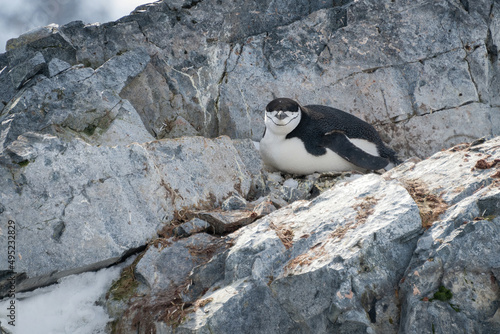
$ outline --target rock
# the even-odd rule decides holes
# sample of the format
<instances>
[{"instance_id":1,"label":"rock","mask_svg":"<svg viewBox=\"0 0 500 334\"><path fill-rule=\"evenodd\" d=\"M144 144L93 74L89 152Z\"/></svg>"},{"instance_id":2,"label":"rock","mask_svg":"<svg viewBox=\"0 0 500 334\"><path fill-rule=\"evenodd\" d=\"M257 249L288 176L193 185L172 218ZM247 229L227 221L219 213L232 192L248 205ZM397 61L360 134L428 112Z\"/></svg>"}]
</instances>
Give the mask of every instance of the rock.
<instances>
[{"instance_id":1,"label":"rock","mask_svg":"<svg viewBox=\"0 0 500 334\"><path fill-rule=\"evenodd\" d=\"M291 203L297 200L303 199L307 199L311 198L311 192L313 189L315 182L312 178L307 178L296 181L298 180L291 179L287 179L283 184L280 190L281 196L283 199L289 203Z\"/></svg>"},{"instance_id":2,"label":"rock","mask_svg":"<svg viewBox=\"0 0 500 334\"><path fill-rule=\"evenodd\" d=\"M121 93L121 97L130 101L139 114L147 130L153 135L158 138L167 137L173 138L177 136L189 135L197 131L195 127L188 122L185 115L179 111L174 111L183 107L168 89L167 81L157 70L153 64L148 64L143 72L134 79L130 81Z\"/></svg>"},{"instance_id":3,"label":"rock","mask_svg":"<svg viewBox=\"0 0 500 334\"><path fill-rule=\"evenodd\" d=\"M52 283L67 275L105 267L118 261L131 250L140 248L148 240L154 237L164 218L169 216L166 190L158 186L161 179L143 148L138 146L110 148L90 146L80 141L65 143L54 137L42 136L29 141L31 152L22 169L14 172L3 166L0 171L2 175L0 201L5 208L2 217L12 219L19 227L16 243L20 257L16 264L16 272L27 274L27 279L18 285L18 291L31 289Z\"/></svg>"},{"instance_id":4,"label":"rock","mask_svg":"<svg viewBox=\"0 0 500 334\"><path fill-rule=\"evenodd\" d=\"M263 163L261 158L260 153L254 142L248 139L241 139L239 140L233 140L234 145L248 170L249 170L253 177L252 178L253 182L251 186L251 190L249 195L249 199L253 200L265 195L267 193L265 177L266 179L263 169Z\"/></svg>"},{"instance_id":5,"label":"rock","mask_svg":"<svg viewBox=\"0 0 500 334\"><path fill-rule=\"evenodd\" d=\"M290 178L292 179L287 179L283 184L283 186L289 188L293 189L297 189L299 185L298 181L294 179Z\"/></svg>"},{"instance_id":6,"label":"rock","mask_svg":"<svg viewBox=\"0 0 500 334\"><path fill-rule=\"evenodd\" d=\"M200 300L200 306L196 309L195 314L196 318L193 318L193 314L188 314L185 321L178 326L176 330L180 333L194 333L205 331L209 321L211 328L215 328L219 333L275 333L281 331L285 333L300 333L299 328L294 321L280 305L265 282L241 279L225 289L219 289ZM157 323L158 333L172 333L171 329L163 323ZM226 312L230 309L231 315L237 314L240 316L231 320L231 316L217 316L216 312ZM197 319L202 317L203 314L206 321L201 320L196 324Z\"/></svg>"},{"instance_id":7,"label":"rock","mask_svg":"<svg viewBox=\"0 0 500 334\"><path fill-rule=\"evenodd\" d=\"M498 146L500 143L500 137L498 137L479 145L471 146L466 145L466 147L461 146L437 153L430 158L417 163L410 162L399 166L391 170L383 176L387 178L395 178L403 182L409 182L417 180L424 184L429 192L440 197L446 202L451 205L455 204L465 198L470 196L479 189L493 183L492 173L492 169L479 169L475 167L478 161L485 159L490 161L492 157L500 157L500 150Z\"/></svg>"},{"instance_id":8,"label":"rock","mask_svg":"<svg viewBox=\"0 0 500 334\"><path fill-rule=\"evenodd\" d=\"M247 206L247 201L243 198L242 197L237 195L233 195L227 199L222 203L221 209L225 211L238 210L245 209Z\"/></svg>"},{"instance_id":9,"label":"rock","mask_svg":"<svg viewBox=\"0 0 500 334\"><path fill-rule=\"evenodd\" d=\"M388 143L397 150L403 159L414 155L425 157L447 147L483 136L499 136L498 89L496 83L500 69L498 65L499 24L498 5L491 0L457 5L444 0L414 4L403 2L376 4L369 0L336 2L311 5L301 0L286 4L286 15L277 10L281 5L269 1L237 3L223 6L214 0L200 2L156 3L142 6L130 15L115 22L89 25L78 22L43 28L12 41L6 54L6 73L0 76L0 99L7 104L19 90L2 77L41 52L47 65L56 58L73 65L80 64L96 69L114 57L141 48L149 54L151 61L125 85L120 97L129 101L140 116L147 131L156 138L198 135L214 137L224 134L234 138L249 138L258 141L263 134L262 110L267 102L277 96L289 96L304 104L324 104L343 109L374 124ZM474 122L471 129L469 120L478 118L492 120ZM285 91L280 82L289 82Z\"/></svg>"},{"instance_id":10,"label":"rock","mask_svg":"<svg viewBox=\"0 0 500 334\"><path fill-rule=\"evenodd\" d=\"M497 234L500 227L499 215L500 191L498 182L492 177L498 168L495 163L488 164L485 169L477 168L479 162L490 160L494 162L496 157L500 157L500 138L479 144L460 146L435 155L430 159L418 163L397 168L389 175L397 177L405 182L418 179L426 185L429 191L442 197L451 206L432 225L419 240L413 257L400 283L400 295L402 299L401 330L405 332L418 331L422 328L434 328L435 332L452 333L459 331L489 333L498 332L500 327L498 319L498 305L500 301L500 292L498 281L500 264L497 255L500 245L492 236ZM447 298L440 298L438 291L447 292Z\"/></svg>"},{"instance_id":11,"label":"rock","mask_svg":"<svg viewBox=\"0 0 500 334\"><path fill-rule=\"evenodd\" d=\"M412 154L424 157L428 156L444 148L448 148L459 143L472 141L478 137L478 133L487 133L497 137L500 134L496 124L500 119L500 109L495 107L491 108L479 103L473 103L451 109L423 115L417 118L413 118L408 121L402 131L392 134L397 141L402 136L414 138L412 142L407 144L408 150L405 156ZM457 124L469 124L467 126L457 130ZM437 134L441 137L439 141L433 139Z\"/></svg>"},{"instance_id":12,"label":"rock","mask_svg":"<svg viewBox=\"0 0 500 334\"><path fill-rule=\"evenodd\" d=\"M173 123L168 125L170 129L167 136L165 137L171 138L175 138L185 136L195 136L199 135L199 132L181 116L177 116L177 117L173 122Z\"/></svg>"},{"instance_id":13,"label":"rock","mask_svg":"<svg viewBox=\"0 0 500 334\"><path fill-rule=\"evenodd\" d=\"M16 66L9 72L14 88L18 89L30 79L37 74L38 74L46 69L47 65L43 56L41 52L37 52L32 58L23 63Z\"/></svg>"},{"instance_id":14,"label":"rock","mask_svg":"<svg viewBox=\"0 0 500 334\"><path fill-rule=\"evenodd\" d=\"M120 20L115 22L111 22L103 24L95 23L87 25L80 21L71 22L59 28L60 33L66 37L70 43L76 47L74 58L74 63L83 64L88 67L97 68L111 58L137 48L145 48L151 56L154 52L151 49L150 44L146 43L146 38L140 29L139 22Z\"/></svg>"},{"instance_id":15,"label":"rock","mask_svg":"<svg viewBox=\"0 0 500 334\"><path fill-rule=\"evenodd\" d=\"M250 172L256 176L261 175L264 168L264 165L260 156L260 153L258 148L257 143L247 139L237 139L233 141L235 146Z\"/></svg>"},{"instance_id":16,"label":"rock","mask_svg":"<svg viewBox=\"0 0 500 334\"><path fill-rule=\"evenodd\" d=\"M190 214L209 223L213 229L216 234L224 234L235 230L243 226L247 225L251 223L257 219L257 213L251 211L245 210L235 210L231 211L203 211Z\"/></svg>"},{"instance_id":17,"label":"rock","mask_svg":"<svg viewBox=\"0 0 500 334\"><path fill-rule=\"evenodd\" d=\"M70 68L71 66L70 64L64 61L57 58L53 58L48 65L49 78L50 77L52 77Z\"/></svg>"},{"instance_id":18,"label":"rock","mask_svg":"<svg viewBox=\"0 0 500 334\"><path fill-rule=\"evenodd\" d=\"M203 332L208 326L214 331L223 333L232 331L237 332L274 333L278 327L286 332L325 332L349 330L364 332L370 328L376 332L388 332L397 330L398 309L393 306L395 302L394 289L411 258L418 236L422 229L418 208L404 188L394 181L387 182L377 175L367 175L349 183L329 190L312 201L299 201L273 213L231 235L234 244L225 261L225 273L221 288L203 295L199 300L210 300L210 302L188 314L186 320L176 328L176 332L183 333ZM396 321L393 325L389 324L389 317Z\"/></svg>"},{"instance_id":19,"label":"rock","mask_svg":"<svg viewBox=\"0 0 500 334\"><path fill-rule=\"evenodd\" d=\"M43 27L36 28L25 33L16 38L13 38L7 41L6 50L10 50L18 48L22 46L47 37L58 31L59 26L56 24L50 24L50 25Z\"/></svg>"},{"instance_id":20,"label":"rock","mask_svg":"<svg viewBox=\"0 0 500 334\"><path fill-rule=\"evenodd\" d=\"M488 187L457 204L441 221L434 223L433 227L426 232L421 240L431 239L427 243L419 242L412 264L408 268L400 287L403 298L402 321L402 331L411 332L421 328L432 327L436 332L454 333L458 331L488 333L494 333L500 331L498 304L500 300L500 290L498 285L499 267L498 253L500 249L499 243L492 237L500 232L500 224L498 203L500 203L500 189ZM441 290L448 293L447 298L441 298L435 294ZM483 212L488 217L480 217ZM471 215L479 215L472 219Z\"/></svg>"},{"instance_id":21,"label":"rock","mask_svg":"<svg viewBox=\"0 0 500 334\"><path fill-rule=\"evenodd\" d=\"M130 333L132 328L142 328L147 331L151 331L154 319L165 319L173 324L183 320L185 303L180 303L180 298L194 282L186 279L188 273L196 268L212 265L213 261L226 249L227 245L223 239L200 233L174 243L167 239L157 240L156 245L151 245L133 268L136 280L125 282L129 277L127 272L121 278L123 284L135 286L130 298L131 307L126 312L126 318L118 314L113 324L112 328L122 333ZM117 310L123 300L118 300L111 294L107 302L109 308Z\"/></svg>"},{"instance_id":22,"label":"rock","mask_svg":"<svg viewBox=\"0 0 500 334\"><path fill-rule=\"evenodd\" d=\"M311 199L317 196L321 193L327 190L337 183L349 180L352 176L352 172L340 173L315 173L302 178L293 179L293 175L282 175L280 172L266 173L266 188L268 188L270 192L269 198L277 207L281 207L298 200Z\"/></svg>"},{"instance_id":23,"label":"rock","mask_svg":"<svg viewBox=\"0 0 500 334\"><path fill-rule=\"evenodd\" d=\"M195 304L199 298L199 297L209 291L215 291L219 289L223 283L224 275L224 270L225 260L227 257L228 249L220 252L215 255L207 262L194 268L193 269L189 277L191 280L190 286L182 292L182 300L188 303ZM226 248L230 247L230 243L226 244Z\"/></svg>"},{"instance_id":24,"label":"rock","mask_svg":"<svg viewBox=\"0 0 500 334\"><path fill-rule=\"evenodd\" d=\"M10 76L8 72L7 66L0 65L0 114L4 108L16 93L16 89L13 87L12 82Z\"/></svg>"},{"instance_id":25,"label":"rock","mask_svg":"<svg viewBox=\"0 0 500 334\"><path fill-rule=\"evenodd\" d=\"M181 285L193 268L201 264L211 258L214 254L224 243L222 239L208 235L203 232L175 242L168 240L161 242L156 246L150 246L135 267L135 273L140 281L146 283L152 294L161 290L169 290Z\"/></svg>"},{"instance_id":26,"label":"rock","mask_svg":"<svg viewBox=\"0 0 500 334\"><path fill-rule=\"evenodd\" d=\"M182 318L173 323L156 321L153 326L161 333L200 333L210 330L220 333L238 332L273 333L277 331L327 333L331 332L376 333L419 332L423 327L446 333L460 331L493 333L498 331L498 306L500 302L498 249L500 245L492 236L497 234L500 227L500 191L496 174L499 164L500 138L461 145L439 153L426 160L412 159L382 175L355 175L335 183L332 187L311 200L300 200L273 212L229 235L229 249L219 253L206 263L194 268L188 276L191 283L180 295L176 303L189 306L183 309ZM282 178L280 182L296 190L302 179ZM250 204L267 205L266 199L262 198ZM309 182L326 176L310 175ZM429 207L435 211L431 217L427 215Z\"/></svg>"},{"instance_id":27,"label":"rock","mask_svg":"<svg viewBox=\"0 0 500 334\"><path fill-rule=\"evenodd\" d=\"M16 38L9 40L6 47L7 51L8 67L13 68L31 58L40 51L46 63L50 63L52 59L57 58L73 65L77 64L76 57L76 48L65 34L61 30L59 26L54 24L44 27L36 28Z\"/></svg>"},{"instance_id":28,"label":"rock","mask_svg":"<svg viewBox=\"0 0 500 334\"><path fill-rule=\"evenodd\" d=\"M76 49L69 40L59 29L58 25L53 24L46 27L37 28L7 42L7 52L2 55L5 61L0 62L0 111L20 92L19 90L28 80L41 73L49 77L49 71L46 66L55 58L68 63L72 65L76 64Z\"/></svg>"},{"instance_id":29,"label":"rock","mask_svg":"<svg viewBox=\"0 0 500 334\"><path fill-rule=\"evenodd\" d=\"M194 234L207 231L209 229L211 225L205 221L198 218L194 218L189 221L180 225L175 227L173 230L174 235L178 237L185 237L190 236Z\"/></svg>"},{"instance_id":30,"label":"rock","mask_svg":"<svg viewBox=\"0 0 500 334\"><path fill-rule=\"evenodd\" d=\"M231 140L227 137L223 136L213 139L198 137L186 137L163 141L156 141L143 144L148 153L163 179L168 191L174 199L174 207L178 212L196 209L206 209L218 206L228 197L234 194L239 194L243 197L247 196L251 188L252 176L246 168Z\"/></svg>"},{"instance_id":31,"label":"rock","mask_svg":"<svg viewBox=\"0 0 500 334\"><path fill-rule=\"evenodd\" d=\"M113 313L117 318L126 301L130 305L115 329L120 332L194 333L277 332L315 332L384 333L430 331L498 332L499 302L497 249L498 209L500 98L498 50L500 43L500 5L495 1L340 1L312 3L308 1L174 1L145 4L118 21L101 24L72 23L38 29L9 42L8 51L0 57L0 220L14 220L18 228L16 269L19 292L49 284L66 275L108 266L150 245L140 268L142 282L136 295L126 297ZM277 96L287 96L305 104L323 104L340 108L373 124L401 158L433 156L420 162L408 161L384 175L313 175L302 179L265 171L254 143L263 136L263 107ZM170 228L194 212L204 215L216 233L232 233L223 247L211 254L213 237L198 233L165 246L157 230ZM233 196L247 200L247 210L220 211L221 204ZM0 295L5 296L9 270L0 267ZM167 272L168 263L156 261L175 253L178 266ZM202 254L189 253L190 241L203 248ZM0 253L0 263L7 263L6 253ZM6 233L0 233L0 245L6 242Z\"/></svg>"},{"instance_id":32,"label":"rock","mask_svg":"<svg viewBox=\"0 0 500 334\"><path fill-rule=\"evenodd\" d=\"M270 201L263 201L255 207L253 211L254 212L256 213L257 217L257 218L261 218L275 211L276 209L275 205Z\"/></svg>"},{"instance_id":33,"label":"rock","mask_svg":"<svg viewBox=\"0 0 500 334\"><path fill-rule=\"evenodd\" d=\"M146 130L138 114L131 104L126 100L122 100L115 106L111 112L112 114L116 114L116 116L107 129L96 128L93 134L89 136L85 133L79 135L86 140L86 141L96 145L117 146L126 143L143 143L153 141L154 137Z\"/></svg>"},{"instance_id":34,"label":"rock","mask_svg":"<svg viewBox=\"0 0 500 334\"><path fill-rule=\"evenodd\" d=\"M265 202L269 202L274 206L277 208L280 208L288 205L288 202L287 202L273 191L272 190L270 194L269 195L261 197L250 204L254 206L254 211L257 212L257 208L261 203Z\"/></svg>"},{"instance_id":35,"label":"rock","mask_svg":"<svg viewBox=\"0 0 500 334\"><path fill-rule=\"evenodd\" d=\"M107 139L112 136L114 140L110 140L109 145L128 144L136 140L151 140L152 136L145 136L144 127L133 108L128 102L121 99L118 94L130 78L138 74L149 61L149 57L144 51L139 49L113 58L94 71L89 68L73 67L51 78L44 78L37 84L26 89L16 97L15 101L7 105L1 117L2 123L0 130L3 139L0 148L0 160L7 164L20 162L18 160L10 161L8 147L26 132L37 132L55 135L70 140L76 137L86 139L90 142L103 143L99 139L99 135L104 134L119 114L119 122L129 114L128 120L135 118L134 127L120 129L126 133L112 135L107 134ZM121 125L116 123L111 130L117 132Z\"/></svg>"},{"instance_id":36,"label":"rock","mask_svg":"<svg viewBox=\"0 0 500 334\"><path fill-rule=\"evenodd\" d=\"M296 188L294 188L283 186L281 189L280 195L286 202L291 203L300 199L303 198L307 197L307 195L301 192Z\"/></svg>"},{"instance_id":37,"label":"rock","mask_svg":"<svg viewBox=\"0 0 500 334\"><path fill-rule=\"evenodd\" d=\"M116 262L136 249L140 248L157 236L157 231L166 223L185 210L205 210L221 205L222 201L234 193L246 198L250 188L251 176L228 137L212 139L196 137L112 147L90 145L76 139L66 144L56 137L35 134L18 139L19 146L9 146L9 150L21 163L15 167L0 166L0 200L2 221L14 220L20 229L15 242L20 257L16 264L16 272L26 274L24 281L18 284L17 292L52 283L63 276L104 267ZM6 242L7 235L0 236L0 242ZM6 254L0 256L0 261L7 261Z\"/></svg>"},{"instance_id":38,"label":"rock","mask_svg":"<svg viewBox=\"0 0 500 334\"><path fill-rule=\"evenodd\" d=\"M275 183L273 184L279 183L283 183L284 181L284 179L281 173L282 172L272 172L274 173L269 173L267 174L267 178L268 182Z\"/></svg>"}]
</instances>

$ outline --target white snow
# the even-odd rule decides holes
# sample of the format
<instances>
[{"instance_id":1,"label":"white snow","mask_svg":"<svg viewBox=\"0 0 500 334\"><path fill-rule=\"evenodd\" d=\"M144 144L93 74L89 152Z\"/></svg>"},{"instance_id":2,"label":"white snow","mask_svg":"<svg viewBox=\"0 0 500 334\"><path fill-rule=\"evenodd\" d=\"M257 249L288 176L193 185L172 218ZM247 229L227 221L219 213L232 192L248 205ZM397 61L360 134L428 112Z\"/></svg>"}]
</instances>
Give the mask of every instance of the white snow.
<instances>
[{"instance_id":1,"label":"white snow","mask_svg":"<svg viewBox=\"0 0 500 334\"><path fill-rule=\"evenodd\" d=\"M3 328L15 334L49 333L54 334L64 333L73 334L96 334L105 333L105 326L110 320L103 307L96 305L96 301L106 293L113 281L119 277L122 265L93 272L88 272L63 278L56 284L25 293L17 293L15 302L16 310L15 328L7 324L10 319L6 318L7 308L11 300L7 299L0 301L0 320Z\"/></svg>"}]
</instances>

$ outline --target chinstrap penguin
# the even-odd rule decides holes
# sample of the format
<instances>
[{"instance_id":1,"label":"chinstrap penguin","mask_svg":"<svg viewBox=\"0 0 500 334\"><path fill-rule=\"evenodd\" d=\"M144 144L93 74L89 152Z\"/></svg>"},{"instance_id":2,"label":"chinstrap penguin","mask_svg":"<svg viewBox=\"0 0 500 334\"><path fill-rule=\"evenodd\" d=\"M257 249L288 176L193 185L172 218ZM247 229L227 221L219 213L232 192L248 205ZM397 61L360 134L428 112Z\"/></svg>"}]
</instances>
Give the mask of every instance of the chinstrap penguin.
<instances>
[{"instance_id":1,"label":"chinstrap penguin","mask_svg":"<svg viewBox=\"0 0 500 334\"><path fill-rule=\"evenodd\" d=\"M399 163L394 151L385 145L373 126L352 115L337 109L325 106L315 105L302 106L294 100L287 98L278 98L268 104L265 111L265 122L266 128L262 139L259 145L260 152L265 164L275 169L285 172L302 175L317 172L345 171L354 170L362 171L383 169Z\"/></svg>"}]
</instances>

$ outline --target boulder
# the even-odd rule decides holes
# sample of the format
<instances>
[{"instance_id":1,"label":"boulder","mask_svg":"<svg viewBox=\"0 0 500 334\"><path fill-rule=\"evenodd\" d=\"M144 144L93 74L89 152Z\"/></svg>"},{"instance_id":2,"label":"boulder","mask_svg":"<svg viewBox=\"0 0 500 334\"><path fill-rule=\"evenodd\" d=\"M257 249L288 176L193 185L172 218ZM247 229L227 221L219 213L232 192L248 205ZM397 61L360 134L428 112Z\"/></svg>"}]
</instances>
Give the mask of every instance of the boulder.
<instances>
[{"instance_id":1,"label":"boulder","mask_svg":"<svg viewBox=\"0 0 500 334\"><path fill-rule=\"evenodd\" d=\"M444 212L420 238L411 261L399 284L402 304L400 331L405 333L425 331L433 331L437 333L455 333L461 331L469 333L497 333L500 329L500 288L498 283L500 272L500 260L497 255L500 250L500 243L495 236L499 234L500 224L500 137L478 145L462 145L453 149L436 154L432 158L417 164L392 173L405 182L417 179L426 184L428 191L438 195L451 206Z\"/></svg>"},{"instance_id":2,"label":"boulder","mask_svg":"<svg viewBox=\"0 0 500 334\"><path fill-rule=\"evenodd\" d=\"M411 162L401 165L391 170L383 176L386 178L395 178L406 184L410 184L416 180L425 186L426 191L440 197L449 205L453 205L465 198L469 197L482 188L496 184L495 173L498 167L495 161L500 158L500 150L498 146L500 143L499 136L486 142L483 140L470 144L463 144L435 154L428 159L417 163Z\"/></svg>"},{"instance_id":3,"label":"boulder","mask_svg":"<svg viewBox=\"0 0 500 334\"><path fill-rule=\"evenodd\" d=\"M55 282L59 278L67 275L104 267L117 262L135 250L143 248L149 241L157 237L157 231L188 209L202 210L220 206L225 199L234 193L246 198L249 192L252 178L228 137L212 139L196 137L112 147L90 145L80 140L64 142L54 136L33 134L18 140L21 144L10 150L25 160L16 167L0 166L0 204L2 221L14 220L17 224L16 247L17 254L16 272L24 275L18 286L18 292ZM0 234L0 242L7 244L7 234ZM6 252L0 256L0 261L7 263Z\"/></svg>"},{"instance_id":4,"label":"boulder","mask_svg":"<svg viewBox=\"0 0 500 334\"><path fill-rule=\"evenodd\" d=\"M155 331L154 321L159 318L170 323L176 323L182 320L185 314L184 310L186 305L182 298L188 298L186 294L193 281L189 276L190 272L198 268L207 266L217 272L213 259L224 253L228 245L225 239L215 236L211 236L205 233L200 233L177 241L170 239L158 239L147 248L127 270L127 274L118 279L108 294L107 308L114 311L117 317L112 325L113 331L121 333L134 333L139 329L148 332ZM124 310L124 301L130 306Z\"/></svg>"},{"instance_id":5,"label":"boulder","mask_svg":"<svg viewBox=\"0 0 500 334\"><path fill-rule=\"evenodd\" d=\"M221 209L225 211L237 210L244 209L246 208L248 204L246 200L239 196L235 195L230 197L222 203Z\"/></svg>"},{"instance_id":6,"label":"boulder","mask_svg":"<svg viewBox=\"0 0 500 334\"><path fill-rule=\"evenodd\" d=\"M214 237L203 232L175 242L168 240L160 241L156 245L151 245L138 262L135 267L135 274L139 280L145 283L152 294L158 293L163 290L172 290L184 283L192 269L204 263L207 259L202 256L210 258L223 248L224 241L220 238Z\"/></svg>"},{"instance_id":7,"label":"boulder","mask_svg":"<svg viewBox=\"0 0 500 334\"><path fill-rule=\"evenodd\" d=\"M14 153L10 147L15 146L18 139L26 133L31 132L50 134L69 140L73 138L81 138L93 144L113 146L119 144L127 144L137 141L150 141L154 139L145 129L137 113L129 102L120 98L119 94L128 81L142 71L151 58L144 50L138 49L112 58L96 70L79 66L69 68L50 78L43 76L37 77L39 82L19 92L14 100L7 104L2 114L0 129L1 134L0 159L4 164L19 163L27 158ZM126 129L122 123L127 123Z\"/></svg>"},{"instance_id":8,"label":"boulder","mask_svg":"<svg viewBox=\"0 0 500 334\"><path fill-rule=\"evenodd\" d=\"M489 187L460 202L448 212L442 220L436 223L420 239L413 259L400 284L402 298L401 331L406 333L427 330L442 333L455 333L462 331L469 333L497 333L500 329L500 288L498 282L500 271L500 262L498 255L500 244L494 237L500 232L500 223L498 205L500 201L500 190L497 185L496 190Z\"/></svg>"},{"instance_id":9,"label":"boulder","mask_svg":"<svg viewBox=\"0 0 500 334\"><path fill-rule=\"evenodd\" d=\"M397 299L394 291L410 260L422 227L418 207L405 189L396 181L386 181L378 175L367 175L356 180L333 188L311 201L298 201L259 220L253 224L230 235L233 245L225 259L223 276L212 285L221 287L204 295L199 300L211 300L202 307L195 308L175 330L179 333L201 333L210 330L220 333L238 332L257 333L294 332L327 332L338 331L365 332L371 328L377 332L394 332L398 323Z\"/></svg>"}]
</instances>

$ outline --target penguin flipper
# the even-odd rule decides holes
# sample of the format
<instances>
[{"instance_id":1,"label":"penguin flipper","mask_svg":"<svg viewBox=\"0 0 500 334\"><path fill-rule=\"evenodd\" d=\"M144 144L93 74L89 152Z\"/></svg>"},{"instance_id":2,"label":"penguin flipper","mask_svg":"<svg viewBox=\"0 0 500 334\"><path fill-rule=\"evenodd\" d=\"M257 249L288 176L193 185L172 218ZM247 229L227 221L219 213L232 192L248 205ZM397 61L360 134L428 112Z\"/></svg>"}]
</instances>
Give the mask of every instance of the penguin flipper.
<instances>
[{"instance_id":1,"label":"penguin flipper","mask_svg":"<svg viewBox=\"0 0 500 334\"><path fill-rule=\"evenodd\" d=\"M381 169L387 166L389 162L387 159L377 156L372 155L364 151L352 143L345 134L339 131L333 131L335 132L330 132L324 135L322 142L323 146L331 150L336 153L344 159L357 166L369 170L376 170Z\"/></svg>"}]
</instances>

